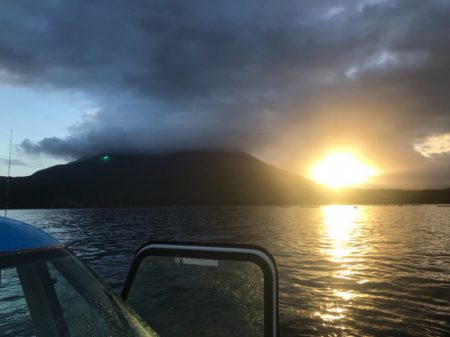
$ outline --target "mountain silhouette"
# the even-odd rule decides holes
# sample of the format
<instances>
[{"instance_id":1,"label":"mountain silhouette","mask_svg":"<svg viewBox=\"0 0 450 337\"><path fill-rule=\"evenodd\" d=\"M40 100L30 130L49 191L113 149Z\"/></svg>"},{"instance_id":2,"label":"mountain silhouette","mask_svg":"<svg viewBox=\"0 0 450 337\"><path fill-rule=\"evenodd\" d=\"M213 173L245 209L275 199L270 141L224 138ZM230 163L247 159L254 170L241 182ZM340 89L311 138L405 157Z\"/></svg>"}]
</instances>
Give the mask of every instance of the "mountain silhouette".
<instances>
[{"instance_id":1,"label":"mountain silhouette","mask_svg":"<svg viewBox=\"0 0 450 337\"><path fill-rule=\"evenodd\" d=\"M9 206L15 208L88 207L133 207L166 205L248 205L315 204L323 202L324 192L315 182L272 166L244 153L203 151L192 151L169 154L146 155L142 154L102 154L82 159L63 165L58 165L39 171L28 177L11 178L9 190ZM2 190L3 196L6 178L3 178Z\"/></svg>"},{"instance_id":2,"label":"mountain silhouette","mask_svg":"<svg viewBox=\"0 0 450 337\"><path fill-rule=\"evenodd\" d=\"M170 154L101 154L41 170L28 177L18 177L10 179L8 208L67 208L175 206L287 205L313 205L334 203L351 204L395 204L450 203L450 189L432 190L356 189L348 189L336 191L328 190L305 178L272 166L244 153L212 151L192 151ZM6 177L0 177L0 196L5 196ZM4 206L5 198L1 198L0 205Z\"/></svg>"}]
</instances>

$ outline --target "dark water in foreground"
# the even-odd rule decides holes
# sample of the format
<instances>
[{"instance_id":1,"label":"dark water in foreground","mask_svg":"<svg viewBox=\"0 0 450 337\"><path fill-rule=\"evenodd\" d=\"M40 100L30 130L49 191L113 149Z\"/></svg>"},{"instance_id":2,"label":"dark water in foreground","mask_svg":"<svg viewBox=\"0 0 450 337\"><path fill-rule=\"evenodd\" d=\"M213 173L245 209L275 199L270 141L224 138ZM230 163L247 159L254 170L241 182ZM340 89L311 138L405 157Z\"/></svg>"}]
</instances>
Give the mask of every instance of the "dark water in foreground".
<instances>
[{"instance_id":1,"label":"dark water in foreground","mask_svg":"<svg viewBox=\"0 0 450 337\"><path fill-rule=\"evenodd\" d=\"M11 211L8 216L37 225L64 242L114 288L120 291L135 249L148 240L175 240L217 242L252 243L265 247L273 254L278 264L280 279L280 312L281 336L318 336L323 335L354 336L450 336L450 208L431 206L363 206L356 208L349 206L328 206L319 208L279 207L191 208L165 208L114 210L39 210Z\"/></svg>"}]
</instances>

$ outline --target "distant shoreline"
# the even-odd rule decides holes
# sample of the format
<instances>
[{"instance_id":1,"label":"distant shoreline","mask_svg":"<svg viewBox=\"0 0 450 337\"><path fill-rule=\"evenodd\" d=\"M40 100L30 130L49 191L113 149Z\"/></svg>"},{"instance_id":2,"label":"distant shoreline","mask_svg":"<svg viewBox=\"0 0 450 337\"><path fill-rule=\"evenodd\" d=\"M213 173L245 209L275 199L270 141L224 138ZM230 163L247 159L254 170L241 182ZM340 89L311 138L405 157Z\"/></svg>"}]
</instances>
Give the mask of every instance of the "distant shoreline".
<instances>
[{"instance_id":1,"label":"distant shoreline","mask_svg":"<svg viewBox=\"0 0 450 337\"><path fill-rule=\"evenodd\" d=\"M29 177L10 178L8 208L13 209L114 208L161 207L179 206L181 207L234 206L317 206L334 204L359 205L387 205L450 204L450 188L430 190L368 189L349 188L340 190L330 190L308 179L273 166L245 153L202 151L193 151L164 155L109 155L107 161L101 154L66 164L54 166L37 172ZM6 177L0 177L0 209L5 207Z\"/></svg>"},{"instance_id":2,"label":"distant shoreline","mask_svg":"<svg viewBox=\"0 0 450 337\"><path fill-rule=\"evenodd\" d=\"M27 208L8 208L8 211L29 210L105 210L118 210L122 209L131 210L135 209L137 210L141 209L174 208L243 208L266 207L276 207L287 208L291 207L302 208L319 208L329 206L357 206L355 207L374 206L399 207L420 206L433 206L441 208L450 208L450 204L421 203L415 204L344 204L340 204L337 203L333 204L304 205L279 205L275 204L257 205L180 205L138 206L98 207L49 207Z\"/></svg>"}]
</instances>

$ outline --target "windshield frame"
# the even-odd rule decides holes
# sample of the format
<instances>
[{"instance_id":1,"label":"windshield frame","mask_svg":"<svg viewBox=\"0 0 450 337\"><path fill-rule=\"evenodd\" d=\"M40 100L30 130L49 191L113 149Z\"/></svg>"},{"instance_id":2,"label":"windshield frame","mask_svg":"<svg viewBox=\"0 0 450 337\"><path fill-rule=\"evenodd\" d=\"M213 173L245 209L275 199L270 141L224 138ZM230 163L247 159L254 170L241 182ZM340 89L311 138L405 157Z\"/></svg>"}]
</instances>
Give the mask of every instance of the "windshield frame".
<instances>
[{"instance_id":1,"label":"windshield frame","mask_svg":"<svg viewBox=\"0 0 450 337\"><path fill-rule=\"evenodd\" d=\"M61 310L60 299L55 292L56 287L49 273L49 268L61 275L61 279L69 285L71 290L93 310L112 321L118 326L130 331L126 336L157 336L151 327L143 320L108 286L84 263L63 245L59 244L48 247L0 254L0 270L14 268L19 273L20 283L35 329L37 328L37 322L33 317L43 316L42 311L47 311L47 324L54 320L53 328L59 331L51 336L70 336L69 332L65 325L73 322L64 322L64 312L59 313L55 316L55 306L57 311ZM57 302L53 309L47 305L37 306L34 298L44 295L53 303ZM98 307L102 302L106 305L109 311ZM37 336L46 336L41 327L41 332L37 332ZM68 262L69 268L64 268L65 258ZM39 294L39 283L42 287L40 296ZM73 266L77 272L72 272ZM38 280L35 275L39 275Z\"/></svg>"}]
</instances>

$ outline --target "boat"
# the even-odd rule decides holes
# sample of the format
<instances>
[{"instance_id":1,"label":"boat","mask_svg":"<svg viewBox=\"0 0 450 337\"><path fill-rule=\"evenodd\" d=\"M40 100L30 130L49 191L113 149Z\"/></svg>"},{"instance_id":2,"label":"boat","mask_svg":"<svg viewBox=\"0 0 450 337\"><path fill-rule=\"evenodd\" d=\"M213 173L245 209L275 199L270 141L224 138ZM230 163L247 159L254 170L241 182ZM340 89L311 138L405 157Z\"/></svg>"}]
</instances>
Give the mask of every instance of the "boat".
<instances>
[{"instance_id":1,"label":"boat","mask_svg":"<svg viewBox=\"0 0 450 337\"><path fill-rule=\"evenodd\" d=\"M134 258L122 295L117 294L109 287L66 246L42 230L23 222L7 218L0 218L0 336L68 337L77 336L89 337L104 336L119 337L158 336L160 332L153 325L159 326L164 332L160 336L170 336L169 332L180 322L180 316L165 314L170 308L156 307L164 318L165 324L149 321L156 314L151 314L149 320L147 309L153 307L154 295L145 296L153 287L148 286L156 274L161 277L161 271L154 268L148 272L149 260L155 266L163 262L165 270L169 269L172 276L176 268L182 268L183 276L187 271L198 282L197 274L199 270L203 279L207 270L215 271L209 275L228 275L219 280L215 278L211 284L222 284L220 291L230 288L224 284L230 282L241 284L252 277L251 282L262 280L261 293L256 299L262 306L251 321L236 324L238 330L248 324L257 336L278 336L278 276L274 260L264 249L254 246L161 242L146 244L139 248ZM238 321L242 315L233 318L233 312L223 312L225 323L227 318ZM251 264L255 266L247 275L243 264ZM185 331L184 336L191 336L183 325L178 331ZM191 296L194 310L196 306L195 296ZM210 333L204 332L204 336L215 335L217 330ZM210 318L219 326L216 316ZM214 293L207 293L206 297L213 298ZM240 306L246 301L242 296ZM220 331L226 331L226 327L220 327ZM167 278L165 283L170 283L171 278ZM255 309L249 306L245 310ZM218 274L219 266L223 266ZM203 317L197 317L200 322Z\"/></svg>"}]
</instances>

